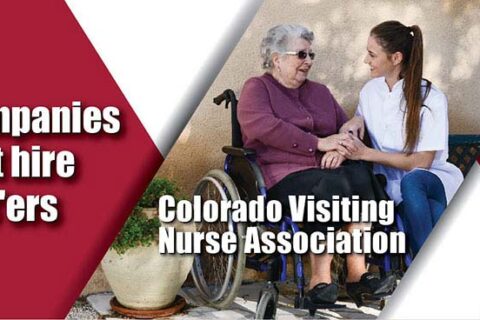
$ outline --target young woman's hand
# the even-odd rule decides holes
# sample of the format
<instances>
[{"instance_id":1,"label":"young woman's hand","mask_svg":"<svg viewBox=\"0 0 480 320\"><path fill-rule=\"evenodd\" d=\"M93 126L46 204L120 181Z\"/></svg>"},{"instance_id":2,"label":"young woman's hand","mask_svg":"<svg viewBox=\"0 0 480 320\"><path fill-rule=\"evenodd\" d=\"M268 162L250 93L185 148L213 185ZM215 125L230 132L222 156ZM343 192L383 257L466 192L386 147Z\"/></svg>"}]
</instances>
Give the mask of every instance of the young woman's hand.
<instances>
[{"instance_id":1,"label":"young woman's hand","mask_svg":"<svg viewBox=\"0 0 480 320\"><path fill-rule=\"evenodd\" d=\"M387 166L407 171L410 171L416 168L422 168L426 169L430 168L435 157L436 151L429 151L415 152L410 154L401 152L384 152L368 147L359 139L351 134L350 133L350 138L342 142L344 150L339 149L339 153L348 159L353 160L361 160L378 163Z\"/></svg>"},{"instance_id":2,"label":"young woman's hand","mask_svg":"<svg viewBox=\"0 0 480 320\"><path fill-rule=\"evenodd\" d=\"M346 151L339 149L339 153L348 159L353 160L366 160L366 155L370 149L357 137L352 134L349 134L349 139L342 141L342 145Z\"/></svg>"},{"instance_id":3,"label":"young woman's hand","mask_svg":"<svg viewBox=\"0 0 480 320\"><path fill-rule=\"evenodd\" d=\"M342 126L339 131L341 133L351 133L362 140L364 137L365 129L365 125L364 120L362 117L358 116L354 116L354 117L342 125Z\"/></svg>"},{"instance_id":4,"label":"young woman's hand","mask_svg":"<svg viewBox=\"0 0 480 320\"><path fill-rule=\"evenodd\" d=\"M346 159L345 157L341 155L338 151L329 151L324 154L321 161L321 168L324 169L335 169L339 167Z\"/></svg>"}]
</instances>

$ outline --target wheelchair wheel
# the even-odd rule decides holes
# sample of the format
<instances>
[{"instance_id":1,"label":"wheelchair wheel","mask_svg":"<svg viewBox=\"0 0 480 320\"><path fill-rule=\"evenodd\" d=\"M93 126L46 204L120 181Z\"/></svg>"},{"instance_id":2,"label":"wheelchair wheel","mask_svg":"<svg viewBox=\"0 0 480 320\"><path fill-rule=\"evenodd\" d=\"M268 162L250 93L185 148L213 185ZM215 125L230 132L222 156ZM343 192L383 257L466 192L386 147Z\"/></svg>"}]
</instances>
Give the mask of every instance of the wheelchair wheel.
<instances>
[{"instance_id":1,"label":"wheelchair wheel","mask_svg":"<svg viewBox=\"0 0 480 320\"><path fill-rule=\"evenodd\" d=\"M225 308L229 306L235 298L242 281L246 257L244 252L245 236L245 225L242 223L234 223L231 219L227 222L203 223L197 226L197 231L202 232L215 231L221 234L228 231L235 232L237 236L237 253L228 255L221 252L213 255L209 254L202 248L202 254L195 255L192 271L192 276L196 287L200 295L208 305L217 308ZM225 172L215 169L208 172L200 181L197 185L193 195L200 195L203 201L212 200L216 201L225 200L230 200L234 201L240 199L238 192L231 178Z\"/></svg>"},{"instance_id":2,"label":"wheelchair wheel","mask_svg":"<svg viewBox=\"0 0 480 320\"><path fill-rule=\"evenodd\" d=\"M261 291L260 297L257 306L255 316L255 320L268 319L275 319L276 315L277 307L278 295L278 291L270 282L265 289Z\"/></svg>"}]
</instances>

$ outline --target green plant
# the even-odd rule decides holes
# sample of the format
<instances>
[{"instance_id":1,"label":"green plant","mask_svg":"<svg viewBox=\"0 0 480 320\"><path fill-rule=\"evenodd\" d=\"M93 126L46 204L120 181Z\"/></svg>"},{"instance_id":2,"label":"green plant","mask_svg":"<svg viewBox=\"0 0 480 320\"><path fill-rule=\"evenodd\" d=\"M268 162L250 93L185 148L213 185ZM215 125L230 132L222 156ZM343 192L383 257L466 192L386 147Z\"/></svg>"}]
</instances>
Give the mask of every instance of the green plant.
<instances>
[{"instance_id":1,"label":"green plant","mask_svg":"<svg viewBox=\"0 0 480 320\"><path fill-rule=\"evenodd\" d=\"M128 249L140 246L148 246L155 240L160 224L158 217L151 218L151 219L141 214L141 207L136 207L133 212L128 218L122 229L111 246L119 254L125 253Z\"/></svg>"},{"instance_id":2,"label":"green plant","mask_svg":"<svg viewBox=\"0 0 480 320\"><path fill-rule=\"evenodd\" d=\"M154 178L150 183L140 199L137 206L144 208L156 208L158 205L158 200L161 196L166 195L171 195L175 196L178 192L178 188L174 183L167 179L163 178Z\"/></svg>"},{"instance_id":3,"label":"green plant","mask_svg":"<svg viewBox=\"0 0 480 320\"><path fill-rule=\"evenodd\" d=\"M163 178L154 178L150 183L131 214L128 218L122 229L115 239L111 247L119 254L125 253L128 249L140 246L148 246L155 241L158 234L158 230L160 226L160 222L157 215L153 218L149 218L142 214L142 209L147 208L157 207L159 197L166 195L172 195L177 199L182 198L178 196L178 187L170 180Z\"/></svg>"}]
</instances>

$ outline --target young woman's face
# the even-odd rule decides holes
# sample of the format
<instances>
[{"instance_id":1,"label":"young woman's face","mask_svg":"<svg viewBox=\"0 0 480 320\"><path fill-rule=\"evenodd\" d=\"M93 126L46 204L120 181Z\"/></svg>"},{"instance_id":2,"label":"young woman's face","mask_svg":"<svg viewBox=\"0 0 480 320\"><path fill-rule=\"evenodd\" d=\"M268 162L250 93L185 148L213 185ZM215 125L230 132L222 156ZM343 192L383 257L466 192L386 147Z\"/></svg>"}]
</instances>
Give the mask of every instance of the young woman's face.
<instances>
[{"instance_id":1,"label":"young woman's face","mask_svg":"<svg viewBox=\"0 0 480 320\"><path fill-rule=\"evenodd\" d=\"M384 76L387 77L395 71L395 66L393 61L390 56L384 50L378 42L374 36L369 36L367 44L367 54L363 62L370 66L370 74L372 78Z\"/></svg>"}]
</instances>

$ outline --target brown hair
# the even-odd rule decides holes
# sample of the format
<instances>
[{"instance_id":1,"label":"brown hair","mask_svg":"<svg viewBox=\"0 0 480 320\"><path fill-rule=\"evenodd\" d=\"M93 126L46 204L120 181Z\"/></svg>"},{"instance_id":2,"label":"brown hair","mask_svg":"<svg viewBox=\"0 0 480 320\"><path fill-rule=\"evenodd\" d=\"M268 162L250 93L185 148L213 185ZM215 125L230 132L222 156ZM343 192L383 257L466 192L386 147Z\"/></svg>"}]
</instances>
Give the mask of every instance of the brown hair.
<instances>
[{"instance_id":1,"label":"brown hair","mask_svg":"<svg viewBox=\"0 0 480 320\"><path fill-rule=\"evenodd\" d=\"M412 153L419 139L420 125L420 113L423 103L429 92L431 87L431 82L427 80L426 95L422 97L421 89L423 65L423 39L421 29L416 25L408 27L397 21L386 21L376 26L371 30L370 35L374 37L386 52L390 55L399 52L403 55L400 77L404 79L403 87L403 91L406 102L406 139L404 149L405 152Z\"/></svg>"}]
</instances>

